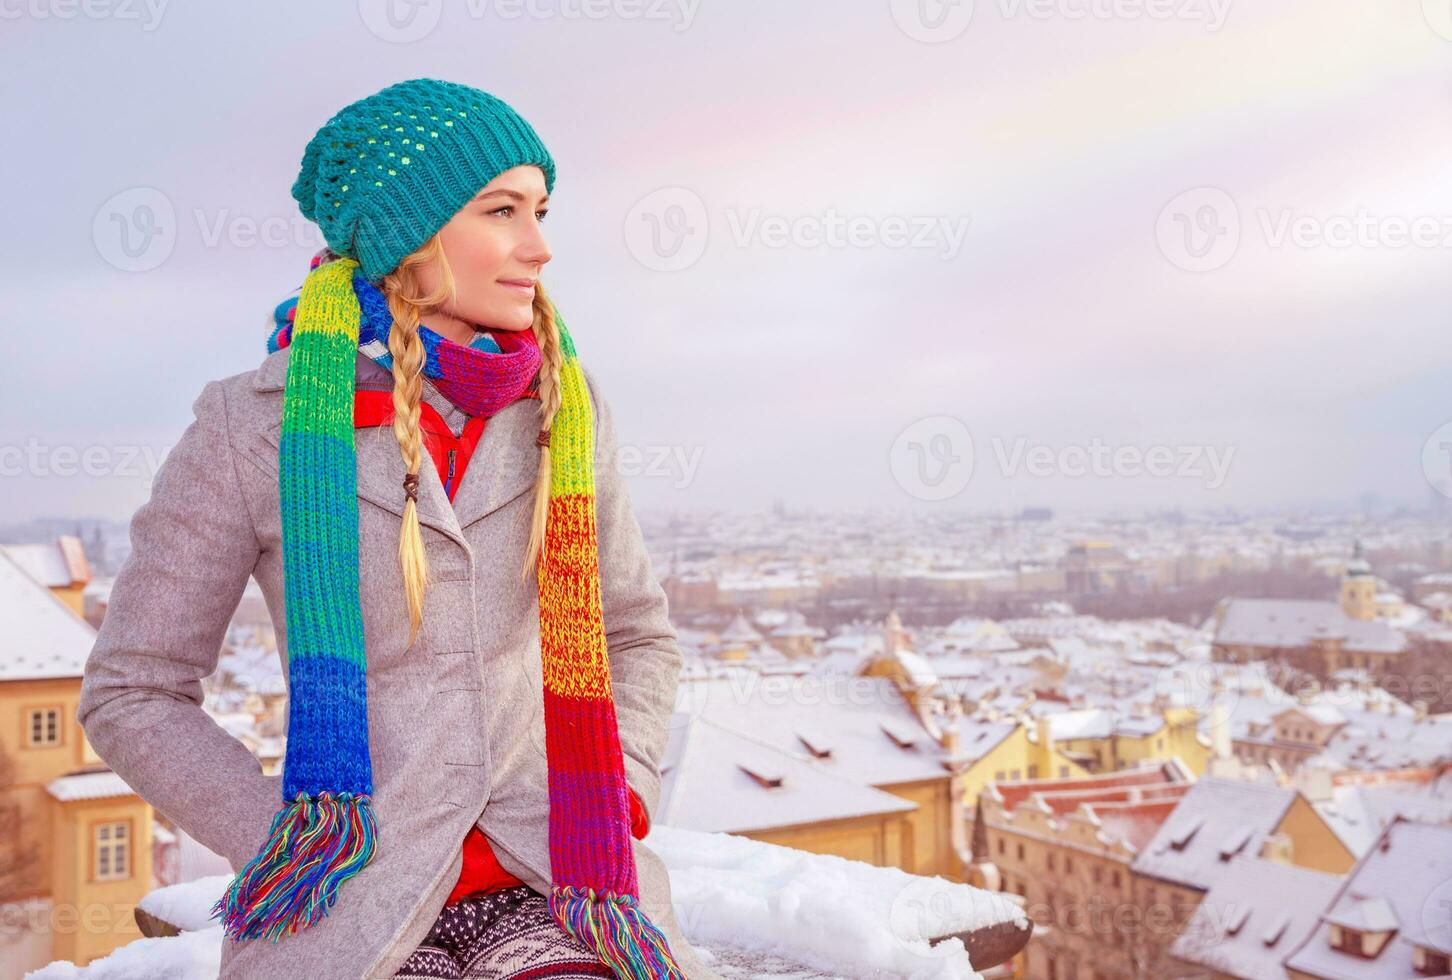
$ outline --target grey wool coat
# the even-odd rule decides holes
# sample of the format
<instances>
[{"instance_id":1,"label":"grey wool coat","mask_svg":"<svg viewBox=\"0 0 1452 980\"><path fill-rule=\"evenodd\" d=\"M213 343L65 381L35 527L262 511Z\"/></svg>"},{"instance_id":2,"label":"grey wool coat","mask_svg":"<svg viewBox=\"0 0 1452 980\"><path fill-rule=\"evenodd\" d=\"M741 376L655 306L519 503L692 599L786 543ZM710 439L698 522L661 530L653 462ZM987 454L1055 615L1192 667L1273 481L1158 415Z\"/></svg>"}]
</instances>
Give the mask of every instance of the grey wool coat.
<instances>
[{"instance_id":1,"label":"grey wool coat","mask_svg":"<svg viewBox=\"0 0 1452 980\"><path fill-rule=\"evenodd\" d=\"M451 503L427 453L420 479L417 508L432 578L417 644L405 652L409 628L397 551L402 518L404 465L391 426L357 429L360 554L370 739L379 835L372 863L342 887L326 919L277 941L222 942L221 978L389 978L426 935L461 873L464 836L477 823L505 869L542 893L549 889L548 802L536 578L520 578L538 467L536 400L506 406L489 420ZM207 383L193 405L195 417L156 475L150 498L131 519L132 553L119 573L83 681L77 716L95 750L139 795L238 870L257 853L281 804L281 776L264 775L251 752L203 712L201 680L214 671L222 639L250 575L258 581L274 622L284 671L287 663L278 474L283 390L290 350L284 347L253 370ZM597 512L603 613L626 775L653 820L661 797L660 770L682 657L615 460L617 443L609 409L589 371L585 372L596 419ZM690 980L717 980L688 946L672 908L668 872L658 855L634 837L642 906L665 933ZM392 389L391 375L360 353L355 382L358 388ZM425 396L457 433L466 417L428 385Z\"/></svg>"}]
</instances>

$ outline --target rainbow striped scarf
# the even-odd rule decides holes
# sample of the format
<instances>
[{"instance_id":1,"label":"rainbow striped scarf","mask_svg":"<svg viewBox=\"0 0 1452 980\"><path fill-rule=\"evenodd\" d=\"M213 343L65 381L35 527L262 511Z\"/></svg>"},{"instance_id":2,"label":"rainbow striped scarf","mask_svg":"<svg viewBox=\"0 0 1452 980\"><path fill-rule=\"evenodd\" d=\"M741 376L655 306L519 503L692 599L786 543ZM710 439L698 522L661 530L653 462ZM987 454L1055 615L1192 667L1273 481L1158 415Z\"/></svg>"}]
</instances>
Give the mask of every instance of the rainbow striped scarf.
<instances>
[{"instance_id":1,"label":"rainbow striped scarf","mask_svg":"<svg viewBox=\"0 0 1452 980\"><path fill-rule=\"evenodd\" d=\"M258 855L240 871L212 910L233 942L292 934L326 917L341 886L368 866L380 832L373 809L358 554L357 467L352 416L355 365L365 316L354 288L356 261L337 259L315 264L305 280L290 333L279 462L289 677L289 732L283 780L283 804ZM552 876L548 905L560 926L589 946L621 978L685 978L664 935L640 907L626 783L602 615L595 506L594 417L584 376L569 331L556 319L564 360L560 376L562 402L550 429L551 473L547 530L537 570L549 803L548 844ZM436 357L426 368L447 381L450 362Z\"/></svg>"}]
</instances>

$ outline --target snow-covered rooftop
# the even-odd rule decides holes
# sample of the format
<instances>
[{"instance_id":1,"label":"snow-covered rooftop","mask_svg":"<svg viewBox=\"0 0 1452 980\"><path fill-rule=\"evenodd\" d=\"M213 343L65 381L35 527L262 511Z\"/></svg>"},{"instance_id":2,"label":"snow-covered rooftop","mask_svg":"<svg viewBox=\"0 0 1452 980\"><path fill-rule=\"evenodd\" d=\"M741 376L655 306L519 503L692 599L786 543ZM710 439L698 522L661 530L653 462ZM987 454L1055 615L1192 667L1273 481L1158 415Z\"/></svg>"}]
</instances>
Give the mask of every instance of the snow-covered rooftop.
<instances>
[{"instance_id":1,"label":"snow-covered rooftop","mask_svg":"<svg viewBox=\"0 0 1452 980\"><path fill-rule=\"evenodd\" d=\"M1284 980L1286 973L1281 961L1317 924L1319 913L1329 903L1341 879L1335 875L1253 857L1239 856L1230 861L1221 871L1170 950L1176 958L1216 970L1219 974L1254 980Z\"/></svg>"},{"instance_id":2,"label":"snow-covered rooftop","mask_svg":"<svg viewBox=\"0 0 1452 980\"><path fill-rule=\"evenodd\" d=\"M46 784L46 790L54 798L63 802L79 800L90 800L133 795L133 790L115 773L109 770L71 775L54 778Z\"/></svg>"},{"instance_id":3,"label":"snow-covered rooftop","mask_svg":"<svg viewBox=\"0 0 1452 980\"><path fill-rule=\"evenodd\" d=\"M47 588L33 579L6 552L0 551L0 622L5 623L6 641L0 656L0 681L80 677L96 638L96 631Z\"/></svg>"},{"instance_id":4,"label":"snow-covered rooftop","mask_svg":"<svg viewBox=\"0 0 1452 980\"><path fill-rule=\"evenodd\" d=\"M1323 919L1286 961L1287 967L1314 976L1332 976L1349 980L1377 980L1418 975L1412 966L1413 945L1452 955L1452 836L1452 826L1416 822L1394 819L1343 880ZM1338 951L1330 942L1331 923L1370 932L1394 931L1390 940L1375 957L1366 958Z\"/></svg>"},{"instance_id":5,"label":"snow-covered rooftop","mask_svg":"<svg viewBox=\"0 0 1452 980\"><path fill-rule=\"evenodd\" d=\"M1207 776L1196 782L1133 862L1134 872L1199 889L1208 889L1235 856L1257 856L1266 837L1274 831L1296 797L1295 789Z\"/></svg>"}]
</instances>

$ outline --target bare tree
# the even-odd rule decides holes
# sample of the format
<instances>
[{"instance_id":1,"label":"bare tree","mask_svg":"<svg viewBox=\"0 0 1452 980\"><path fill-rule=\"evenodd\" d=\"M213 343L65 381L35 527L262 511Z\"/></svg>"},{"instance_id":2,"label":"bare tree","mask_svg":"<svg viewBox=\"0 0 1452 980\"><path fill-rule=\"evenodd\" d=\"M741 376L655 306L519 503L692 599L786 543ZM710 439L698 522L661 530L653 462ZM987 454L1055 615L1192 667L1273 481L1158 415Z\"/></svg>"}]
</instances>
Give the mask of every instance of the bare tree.
<instances>
[{"instance_id":1,"label":"bare tree","mask_svg":"<svg viewBox=\"0 0 1452 980\"><path fill-rule=\"evenodd\" d=\"M22 810L15 791L16 763L4 742L0 740L0 901L23 898L37 893L41 888L39 847L37 842L25 840L22 834Z\"/></svg>"}]
</instances>

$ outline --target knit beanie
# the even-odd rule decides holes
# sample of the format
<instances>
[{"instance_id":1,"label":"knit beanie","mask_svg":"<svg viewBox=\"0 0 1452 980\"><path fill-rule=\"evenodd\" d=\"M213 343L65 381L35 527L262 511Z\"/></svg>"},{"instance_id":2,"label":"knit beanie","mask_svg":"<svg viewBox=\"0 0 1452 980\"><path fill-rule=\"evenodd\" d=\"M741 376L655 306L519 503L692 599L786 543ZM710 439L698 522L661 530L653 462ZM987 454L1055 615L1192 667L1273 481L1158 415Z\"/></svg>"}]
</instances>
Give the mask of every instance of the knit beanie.
<instances>
[{"instance_id":1,"label":"knit beanie","mask_svg":"<svg viewBox=\"0 0 1452 980\"><path fill-rule=\"evenodd\" d=\"M308 142L292 192L304 216L322 229L328 247L340 256L356 259L364 276L375 285L450 220L485 185L502 171L532 163L543 171L547 192L552 192L555 175L554 160L532 127L505 102L482 90L454 82L421 78L396 83L346 106L330 118Z\"/></svg>"}]
</instances>

